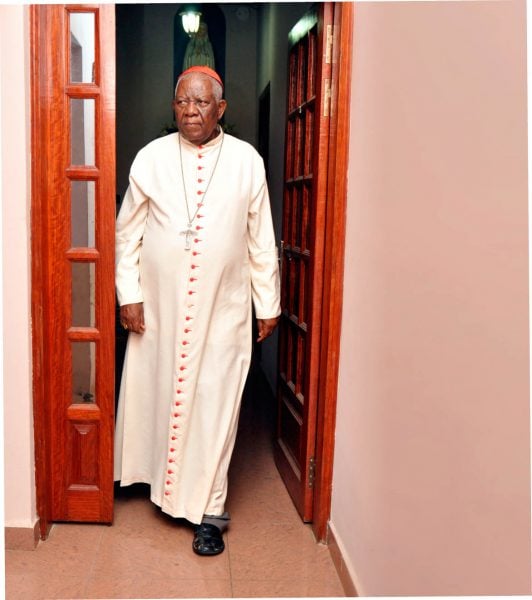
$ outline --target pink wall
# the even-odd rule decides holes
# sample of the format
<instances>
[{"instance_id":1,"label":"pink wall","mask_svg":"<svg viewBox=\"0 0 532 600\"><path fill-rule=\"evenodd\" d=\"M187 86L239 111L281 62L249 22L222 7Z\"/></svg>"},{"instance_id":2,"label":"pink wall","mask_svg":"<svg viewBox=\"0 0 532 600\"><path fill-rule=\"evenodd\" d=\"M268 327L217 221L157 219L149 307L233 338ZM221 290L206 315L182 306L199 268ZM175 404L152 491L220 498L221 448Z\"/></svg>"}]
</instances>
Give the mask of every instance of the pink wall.
<instances>
[{"instance_id":1,"label":"pink wall","mask_svg":"<svg viewBox=\"0 0 532 600\"><path fill-rule=\"evenodd\" d=\"M489 595L530 593L530 514L527 194L525 2L357 3L354 36L346 266L332 516L332 527L348 562L360 595Z\"/></svg>"},{"instance_id":2,"label":"pink wall","mask_svg":"<svg viewBox=\"0 0 532 600\"><path fill-rule=\"evenodd\" d=\"M28 8L23 6L2 6L0 10L0 66L1 76L0 99L2 174L1 198L2 202L2 235L3 357L3 401L5 468L5 525L11 527L32 528L36 522L31 377L30 303L29 214L30 209L29 74L28 53L29 49Z\"/></svg>"}]
</instances>

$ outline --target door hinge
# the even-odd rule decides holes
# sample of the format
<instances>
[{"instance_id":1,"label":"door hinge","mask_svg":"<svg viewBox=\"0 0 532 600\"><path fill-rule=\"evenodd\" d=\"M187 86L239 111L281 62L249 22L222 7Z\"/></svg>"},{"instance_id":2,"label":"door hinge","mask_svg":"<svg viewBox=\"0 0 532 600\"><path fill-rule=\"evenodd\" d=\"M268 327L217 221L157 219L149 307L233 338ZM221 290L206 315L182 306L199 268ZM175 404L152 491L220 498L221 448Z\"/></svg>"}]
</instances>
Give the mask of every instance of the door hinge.
<instances>
[{"instance_id":1,"label":"door hinge","mask_svg":"<svg viewBox=\"0 0 532 600\"><path fill-rule=\"evenodd\" d=\"M324 86L324 96L323 117L330 117L332 89L331 88L331 79L325 79Z\"/></svg>"},{"instance_id":2,"label":"door hinge","mask_svg":"<svg viewBox=\"0 0 532 600\"><path fill-rule=\"evenodd\" d=\"M308 487L313 489L314 485L316 470L316 461L314 457L309 458L308 473Z\"/></svg>"},{"instance_id":3,"label":"door hinge","mask_svg":"<svg viewBox=\"0 0 532 600\"><path fill-rule=\"evenodd\" d=\"M332 60L332 52L334 39L333 28L333 24L327 25L326 40L326 47L325 60L326 64L330 64Z\"/></svg>"}]
</instances>

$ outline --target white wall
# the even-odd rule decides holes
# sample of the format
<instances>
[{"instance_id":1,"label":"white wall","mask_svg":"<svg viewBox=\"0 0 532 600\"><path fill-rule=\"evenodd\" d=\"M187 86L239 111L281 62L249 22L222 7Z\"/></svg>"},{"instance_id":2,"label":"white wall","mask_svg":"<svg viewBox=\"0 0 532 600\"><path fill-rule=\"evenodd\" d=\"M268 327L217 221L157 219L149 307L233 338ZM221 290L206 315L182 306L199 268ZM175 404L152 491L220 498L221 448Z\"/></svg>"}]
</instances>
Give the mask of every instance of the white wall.
<instances>
[{"instance_id":1,"label":"white wall","mask_svg":"<svg viewBox=\"0 0 532 600\"><path fill-rule=\"evenodd\" d=\"M0 11L1 136L2 148L2 233L3 357L4 448L5 456L5 526L31 528L36 522L31 376L29 223L30 197L29 55L29 31L28 8L21 6L1 6Z\"/></svg>"},{"instance_id":2,"label":"white wall","mask_svg":"<svg viewBox=\"0 0 532 600\"><path fill-rule=\"evenodd\" d=\"M331 522L360 595L510 595L531 593L528 341L528 275L525 2L401 2L356 4L355 16L345 278Z\"/></svg>"}]
</instances>

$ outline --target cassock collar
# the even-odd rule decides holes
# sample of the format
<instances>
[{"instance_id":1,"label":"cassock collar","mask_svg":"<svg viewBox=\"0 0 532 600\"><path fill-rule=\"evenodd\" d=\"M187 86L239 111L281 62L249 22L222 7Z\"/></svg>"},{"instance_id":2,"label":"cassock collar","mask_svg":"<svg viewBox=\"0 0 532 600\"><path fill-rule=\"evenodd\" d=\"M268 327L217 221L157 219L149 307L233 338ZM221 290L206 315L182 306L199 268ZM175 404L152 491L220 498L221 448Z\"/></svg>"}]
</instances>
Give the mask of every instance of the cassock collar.
<instances>
[{"instance_id":1,"label":"cassock collar","mask_svg":"<svg viewBox=\"0 0 532 600\"><path fill-rule=\"evenodd\" d=\"M201 148L213 148L218 146L221 142L223 138L223 131L220 125L218 135L214 138L205 144L201 144ZM192 150L196 150L200 147L187 140L179 134L181 141L182 145Z\"/></svg>"}]
</instances>

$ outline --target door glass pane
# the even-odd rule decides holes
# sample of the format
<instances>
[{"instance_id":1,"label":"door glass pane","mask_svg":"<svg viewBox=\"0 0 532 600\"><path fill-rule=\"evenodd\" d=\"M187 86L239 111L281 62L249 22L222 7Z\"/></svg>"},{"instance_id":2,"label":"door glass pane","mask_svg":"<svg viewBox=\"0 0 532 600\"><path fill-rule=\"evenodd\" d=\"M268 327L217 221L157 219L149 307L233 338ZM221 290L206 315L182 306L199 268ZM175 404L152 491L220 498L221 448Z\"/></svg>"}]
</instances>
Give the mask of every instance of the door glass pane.
<instances>
[{"instance_id":1,"label":"door glass pane","mask_svg":"<svg viewBox=\"0 0 532 600\"><path fill-rule=\"evenodd\" d=\"M71 163L75 165L95 166L95 99L83 99L71 98Z\"/></svg>"},{"instance_id":2,"label":"door glass pane","mask_svg":"<svg viewBox=\"0 0 532 600\"><path fill-rule=\"evenodd\" d=\"M95 247L95 181L71 181L71 247Z\"/></svg>"},{"instance_id":3,"label":"door glass pane","mask_svg":"<svg viewBox=\"0 0 532 600\"><path fill-rule=\"evenodd\" d=\"M74 83L95 83L94 73L95 71L94 65L95 57L95 14L91 12L72 12L70 16L70 81Z\"/></svg>"},{"instance_id":4,"label":"door glass pane","mask_svg":"<svg viewBox=\"0 0 532 600\"><path fill-rule=\"evenodd\" d=\"M72 403L75 404L96 402L95 389L95 366L96 346L96 342L71 342L72 362Z\"/></svg>"},{"instance_id":5,"label":"door glass pane","mask_svg":"<svg viewBox=\"0 0 532 600\"><path fill-rule=\"evenodd\" d=\"M91 262L71 262L72 274L72 327L95 327L95 264Z\"/></svg>"}]
</instances>

